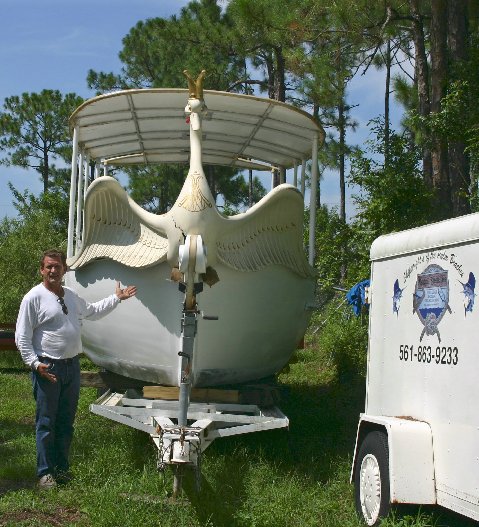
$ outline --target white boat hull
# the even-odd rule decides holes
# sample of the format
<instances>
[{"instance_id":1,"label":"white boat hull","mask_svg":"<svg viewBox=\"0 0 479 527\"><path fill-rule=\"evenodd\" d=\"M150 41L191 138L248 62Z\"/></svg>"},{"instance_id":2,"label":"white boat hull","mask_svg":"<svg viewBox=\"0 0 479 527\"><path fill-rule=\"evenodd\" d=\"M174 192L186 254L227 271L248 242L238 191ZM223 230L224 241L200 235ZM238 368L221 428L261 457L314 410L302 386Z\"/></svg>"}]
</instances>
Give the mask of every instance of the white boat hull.
<instances>
[{"instance_id":1,"label":"white boat hull","mask_svg":"<svg viewBox=\"0 0 479 527\"><path fill-rule=\"evenodd\" d=\"M314 279L301 277L282 266L271 266L255 272L239 272L218 263L215 268L221 280L211 288L204 283L204 291L197 296L198 310L205 315L218 316L219 320L205 320L199 315L194 353L192 382L193 386L210 386L246 382L275 374L284 367L301 340L307 327L311 312L308 307L314 300ZM133 378L165 385L178 386L180 381L181 322L184 294L179 291L178 284L170 280L170 267L166 262L141 270L130 268L115 262L104 260L94 262L66 275L66 285L77 291L82 297L91 302L98 300L112 293L118 280L124 285L135 284L138 289L137 297L119 305L115 310L99 321L83 321L82 337L84 353L98 365L113 372Z\"/></svg>"}]
</instances>

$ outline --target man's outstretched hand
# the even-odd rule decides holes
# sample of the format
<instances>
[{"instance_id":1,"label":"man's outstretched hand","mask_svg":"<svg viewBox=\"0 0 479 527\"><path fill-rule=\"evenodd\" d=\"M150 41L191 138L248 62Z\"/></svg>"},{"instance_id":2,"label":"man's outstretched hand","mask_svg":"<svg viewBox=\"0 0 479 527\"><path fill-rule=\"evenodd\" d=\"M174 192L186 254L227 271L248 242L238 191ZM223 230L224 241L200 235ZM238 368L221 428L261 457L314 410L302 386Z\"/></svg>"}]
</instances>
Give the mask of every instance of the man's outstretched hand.
<instances>
[{"instance_id":1,"label":"man's outstretched hand","mask_svg":"<svg viewBox=\"0 0 479 527\"><path fill-rule=\"evenodd\" d=\"M125 300L131 298L131 297L136 295L137 290L136 286L127 286L126 288L122 289L120 283L121 282L117 282L116 290L115 292L117 296L120 300Z\"/></svg>"}]
</instances>

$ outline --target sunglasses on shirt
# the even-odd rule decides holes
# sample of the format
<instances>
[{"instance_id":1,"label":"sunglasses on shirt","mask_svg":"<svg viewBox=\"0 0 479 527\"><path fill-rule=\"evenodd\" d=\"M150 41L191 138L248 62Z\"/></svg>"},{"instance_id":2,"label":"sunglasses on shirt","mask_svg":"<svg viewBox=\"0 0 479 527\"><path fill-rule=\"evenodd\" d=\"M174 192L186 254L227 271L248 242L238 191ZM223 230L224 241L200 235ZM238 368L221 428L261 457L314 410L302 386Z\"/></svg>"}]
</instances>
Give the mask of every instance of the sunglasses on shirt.
<instances>
[{"instance_id":1,"label":"sunglasses on shirt","mask_svg":"<svg viewBox=\"0 0 479 527\"><path fill-rule=\"evenodd\" d=\"M58 301L60 304L63 312L66 316L68 313L68 309L62 297L58 297Z\"/></svg>"}]
</instances>

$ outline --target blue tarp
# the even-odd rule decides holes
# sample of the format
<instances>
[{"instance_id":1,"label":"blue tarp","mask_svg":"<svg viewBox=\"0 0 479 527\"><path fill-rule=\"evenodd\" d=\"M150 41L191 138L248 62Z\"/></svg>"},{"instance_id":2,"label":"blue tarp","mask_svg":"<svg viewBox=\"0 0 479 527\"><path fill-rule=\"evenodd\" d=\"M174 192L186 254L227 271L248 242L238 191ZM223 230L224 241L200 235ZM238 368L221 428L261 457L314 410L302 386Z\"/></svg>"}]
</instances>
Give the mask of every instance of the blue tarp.
<instances>
[{"instance_id":1,"label":"blue tarp","mask_svg":"<svg viewBox=\"0 0 479 527\"><path fill-rule=\"evenodd\" d=\"M365 297L365 290L370 284L370 280L368 279L360 282L356 284L347 292L346 296L347 302L351 305L354 312L356 316L359 316L361 312L362 306L367 305Z\"/></svg>"}]
</instances>

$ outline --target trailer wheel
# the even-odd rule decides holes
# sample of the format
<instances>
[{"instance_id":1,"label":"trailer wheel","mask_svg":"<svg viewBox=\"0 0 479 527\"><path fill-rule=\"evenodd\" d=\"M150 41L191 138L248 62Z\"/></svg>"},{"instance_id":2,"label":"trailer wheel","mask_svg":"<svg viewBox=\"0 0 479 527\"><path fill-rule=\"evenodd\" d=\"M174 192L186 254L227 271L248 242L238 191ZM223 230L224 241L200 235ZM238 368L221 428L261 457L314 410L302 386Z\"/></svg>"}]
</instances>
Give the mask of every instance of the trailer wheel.
<instances>
[{"instance_id":1,"label":"trailer wheel","mask_svg":"<svg viewBox=\"0 0 479 527\"><path fill-rule=\"evenodd\" d=\"M357 513L361 516L368 526L373 526L378 525L380 518L387 516L390 510L389 455L387 436L384 432L378 431L374 431L367 434L362 443L359 452L356 463L355 472L355 500Z\"/></svg>"}]
</instances>

